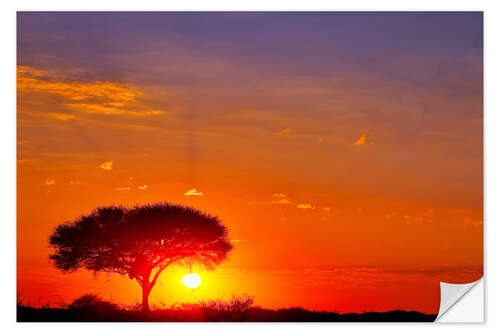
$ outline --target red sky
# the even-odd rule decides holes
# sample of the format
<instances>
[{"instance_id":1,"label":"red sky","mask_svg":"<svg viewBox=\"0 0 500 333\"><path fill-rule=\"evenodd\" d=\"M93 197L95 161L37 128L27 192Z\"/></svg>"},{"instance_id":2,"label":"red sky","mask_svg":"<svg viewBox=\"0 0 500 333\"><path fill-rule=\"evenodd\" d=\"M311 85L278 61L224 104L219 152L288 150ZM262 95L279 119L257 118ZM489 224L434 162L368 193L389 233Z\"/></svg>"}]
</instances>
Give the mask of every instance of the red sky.
<instances>
[{"instance_id":1,"label":"red sky","mask_svg":"<svg viewBox=\"0 0 500 333\"><path fill-rule=\"evenodd\" d=\"M216 215L228 226L235 249L229 260L213 272L199 272L203 285L192 293L179 282L187 269L169 267L152 293L150 302L169 304L246 294L254 296L257 305L271 308L296 306L341 312L400 309L437 312L439 305L439 281L466 283L482 277L483 253L483 186L482 15L477 13L329 13L190 13L19 13L18 18L18 195L18 295L26 302L69 301L89 291L127 305L140 300L140 287L133 281L118 276L81 272L64 276L49 264L48 237L55 226L108 203L130 205L160 201L188 204Z\"/></svg>"}]
</instances>

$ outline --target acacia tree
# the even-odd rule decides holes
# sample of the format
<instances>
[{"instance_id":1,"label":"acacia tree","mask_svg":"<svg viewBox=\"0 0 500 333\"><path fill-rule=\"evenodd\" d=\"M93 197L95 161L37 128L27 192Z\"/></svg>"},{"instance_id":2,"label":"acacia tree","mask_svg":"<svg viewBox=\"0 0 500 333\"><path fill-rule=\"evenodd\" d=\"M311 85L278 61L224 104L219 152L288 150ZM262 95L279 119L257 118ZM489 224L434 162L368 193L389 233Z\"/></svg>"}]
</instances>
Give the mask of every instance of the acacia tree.
<instances>
[{"instance_id":1,"label":"acacia tree","mask_svg":"<svg viewBox=\"0 0 500 333\"><path fill-rule=\"evenodd\" d=\"M150 205L136 206L130 209L118 206L101 207L75 220L58 225L50 237L49 243L56 251L50 255L51 262L64 273L73 272L83 267L94 272L108 272L120 274L136 280L142 289L142 310L149 311L148 299L151 291L161 273L170 265L176 263L200 264L210 271L227 257L232 248L228 238L228 231L218 218L189 207L167 203L159 203Z\"/></svg>"}]
</instances>

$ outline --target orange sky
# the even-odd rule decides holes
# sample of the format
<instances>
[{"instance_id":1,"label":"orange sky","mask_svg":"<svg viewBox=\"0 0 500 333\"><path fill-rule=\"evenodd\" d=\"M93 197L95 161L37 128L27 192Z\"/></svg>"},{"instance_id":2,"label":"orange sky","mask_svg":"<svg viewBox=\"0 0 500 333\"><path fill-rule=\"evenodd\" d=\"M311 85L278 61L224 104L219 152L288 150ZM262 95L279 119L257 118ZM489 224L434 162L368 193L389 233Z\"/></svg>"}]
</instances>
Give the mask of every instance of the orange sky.
<instances>
[{"instance_id":1,"label":"orange sky","mask_svg":"<svg viewBox=\"0 0 500 333\"><path fill-rule=\"evenodd\" d=\"M281 61L273 68L274 57L260 58L269 50L242 32L241 44L256 42L254 53L248 50L235 58L239 45L215 39L219 31L209 31L201 39L178 22L176 32L158 34L157 26L136 27L130 34L114 35L122 23L101 27L97 34L86 23L95 21L91 14L76 17L74 28L64 24L71 14L18 14L18 65L17 70L18 118L18 296L31 303L73 299L88 291L127 305L141 299L138 283L119 276L81 272L64 276L48 263L48 238L54 227L100 206L111 204L134 205L162 200L190 205L219 216L229 229L235 248L229 259L213 272L199 272L203 282L193 293L180 283L187 268L168 268L152 292L150 302L170 304L247 294L254 296L257 305L271 308L297 306L320 310L357 311L403 309L437 313L439 306L439 281L466 283L482 277L483 253L483 182L482 48L463 51L446 39L424 56L400 51L399 57L387 62L399 75L383 73L366 57L355 67L341 56L327 65L322 58L307 64L309 54ZM96 42L104 31L106 43ZM84 47L72 39L81 36ZM285 20L292 30L294 19ZM327 52L319 46L315 54Z\"/></svg>"}]
</instances>

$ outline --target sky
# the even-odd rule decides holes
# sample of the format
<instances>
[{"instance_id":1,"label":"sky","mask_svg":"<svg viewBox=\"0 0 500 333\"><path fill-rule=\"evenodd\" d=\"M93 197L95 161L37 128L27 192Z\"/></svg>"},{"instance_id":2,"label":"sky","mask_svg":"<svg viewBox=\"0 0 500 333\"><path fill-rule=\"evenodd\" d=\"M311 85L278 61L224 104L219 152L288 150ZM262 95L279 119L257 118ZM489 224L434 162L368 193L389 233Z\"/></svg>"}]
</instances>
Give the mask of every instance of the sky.
<instances>
[{"instance_id":1,"label":"sky","mask_svg":"<svg viewBox=\"0 0 500 333\"><path fill-rule=\"evenodd\" d=\"M483 273L483 17L481 12L36 12L17 13L17 298L35 305L70 300L90 291L122 304L140 302L140 286L132 280L110 274L61 273L49 264L48 237L56 226L89 212L96 207L114 204L131 205L164 201L194 206L220 218L229 229L234 249L229 259L212 272L199 271L203 284L193 292L180 283L186 267L167 268L151 293L150 302L167 305L246 294L253 296L257 305L269 308L300 306L310 309L342 312L383 311L398 309L437 313L439 306L439 282L462 283L476 281Z\"/></svg>"}]
</instances>

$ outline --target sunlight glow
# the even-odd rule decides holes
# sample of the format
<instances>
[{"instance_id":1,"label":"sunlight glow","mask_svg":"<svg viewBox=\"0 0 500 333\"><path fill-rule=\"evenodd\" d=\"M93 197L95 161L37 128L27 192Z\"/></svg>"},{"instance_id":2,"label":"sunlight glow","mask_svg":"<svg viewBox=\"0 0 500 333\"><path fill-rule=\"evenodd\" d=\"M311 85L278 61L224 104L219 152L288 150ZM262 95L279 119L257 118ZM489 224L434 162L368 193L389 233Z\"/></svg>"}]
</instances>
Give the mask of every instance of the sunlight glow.
<instances>
[{"instance_id":1,"label":"sunlight glow","mask_svg":"<svg viewBox=\"0 0 500 333\"><path fill-rule=\"evenodd\" d=\"M182 281L185 286L192 289L197 288L201 283L201 279L199 275L195 273L190 273L192 274L188 274L183 277Z\"/></svg>"}]
</instances>

